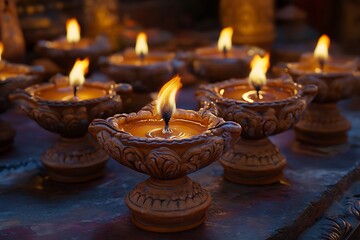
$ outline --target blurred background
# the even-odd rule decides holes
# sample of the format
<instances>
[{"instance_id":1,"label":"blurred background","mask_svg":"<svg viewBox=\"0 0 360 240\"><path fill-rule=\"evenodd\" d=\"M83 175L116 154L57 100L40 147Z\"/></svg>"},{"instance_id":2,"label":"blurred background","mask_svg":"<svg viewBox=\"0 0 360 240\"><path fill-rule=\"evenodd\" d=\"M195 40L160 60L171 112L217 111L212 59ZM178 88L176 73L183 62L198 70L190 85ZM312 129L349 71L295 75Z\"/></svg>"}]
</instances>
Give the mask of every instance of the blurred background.
<instances>
[{"instance_id":1,"label":"blurred background","mask_svg":"<svg viewBox=\"0 0 360 240\"><path fill-rule=\"evenodd\" d=\"M234 40L238 43L253 44L275 49L283 46L289 49L297 44L304 45L317 39L319 35L326 33L347 53L356 54L360 53L360 0L205 0L50 0L18 0L16 6L20 21L28 47L32 46L40 39L53 39L65 33L65 20L74 16L79 19L84 35L93 36L99 33L104 33L111 37L115 48L119 49L128 44L131 30L150 29L154 36L148 38L159 44L176 36L177 40L177 48L186 48L196 45L208 44L203 37L206 33L210 41L215 40L221 27L229 22L236 23L244 30L250 24L254 24L254 29L260 29L261 33L256 33L258 40ZM267 44L258 43L260 38L271 38L263 41Z\"/></svg>"}]
</instances>

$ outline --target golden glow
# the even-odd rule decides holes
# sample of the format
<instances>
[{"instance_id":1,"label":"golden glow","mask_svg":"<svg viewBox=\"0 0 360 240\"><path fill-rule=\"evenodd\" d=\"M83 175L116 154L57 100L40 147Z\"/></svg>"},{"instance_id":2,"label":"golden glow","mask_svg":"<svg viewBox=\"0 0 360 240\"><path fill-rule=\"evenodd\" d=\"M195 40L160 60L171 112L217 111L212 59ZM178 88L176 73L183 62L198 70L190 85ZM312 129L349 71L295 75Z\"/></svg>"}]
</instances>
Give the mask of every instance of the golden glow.
<instances>
[{"instance_id":1,"label":"golden glow","mask_svg":"<svg viewBox=\"0 0 360 240\"><path fill-rule=\"evenodd\" d=\"M86 58L83 60L77 59L69 75L69 82L71 86L80 86L84 84L85 79L84 75L87 73L89 64L89 60L90 59Z\"/></svg>"},{"instance_id":2,"label":"golden glow","mask_svg":"<svg viewBox=\"0 0 360 240\"><path fill-rule=\"evenodd\" d=\"M181 79L179 76L175 76L162 87L158 95L156 109L157 107L157 113L161 116L163 116L164 112L169 112L170 116L175 113L176 109L176 103L175 99L177 91L181 88L182 84L181 83Z\"/></svg>"},{"instance_id":3,"label":"golden glow","mask_svg":"<svg viewBox=\"0 0 360 240\"><path fill-rule=\"evenodd\" d=\"M70 18L72 19L68 19L66 23L66 27L67 33L66 38L68 42L73 42L71 43L79 42L81 37L80 36L80 26L78 22L75 18Z\"/></svg>"},{"instance_id":4,"label":"golden glow","mask_svg":"<svg viewBox=\"0 0 360 240\"><path fill-rule=\"evenodd\" d=\"M249 82L255 89L260 88L264 85L266 84L266 73L269 67L270 63L269 59L271 58L267 52L263 58L262 59L259 55L255 55L253 59L250 64L251 68L251 71L249 75Z\"/></svg>"},{"instance_id":5,"label":"golden glow","mask_svg":"<svg viewBox=\"0 0 360 240\"><path fill-rule=\"evenodd\" d=\"M148 54L148 48L147 39L147 35L143 32L142 32L137 35L135 50L135 51L138 56L143 55L143 56L147 54Z\"/></svg>"},{"instance_id":6,"label":"golden glow","mask_svg":"<svg viewBox=\"0 0 360 240\"><path fill-rule=\"evenodd\" d=\"M324 34L319 39L316 47L314 51L314 55L318 60L325 61L328 59L328 49L330 45L330 40L328 36Z\"/></svg>"},{"instance_id":7,"label":"golden glow","mask_svg":"<svg viewBox=\"0 0 360 240\"><path fill-rule=\"evenodd\" d=\"M2 55L4 48L4 46L2 42L0 40L0 60L2 60Z\"/></svg>"},{"instance_id":8,"label":"golden glow","mask_svg":"<svg viewBox=\"0 0 360 240\"><path fill-rule=\"evenodd\" d=\"M220 51L224 51L225 48L225 51L231 50L232 46L232 41L233 29L232 27L228 27L226 28L225 28L221 31L218 42L218 50Z\"/></svg>"}]
</instances>

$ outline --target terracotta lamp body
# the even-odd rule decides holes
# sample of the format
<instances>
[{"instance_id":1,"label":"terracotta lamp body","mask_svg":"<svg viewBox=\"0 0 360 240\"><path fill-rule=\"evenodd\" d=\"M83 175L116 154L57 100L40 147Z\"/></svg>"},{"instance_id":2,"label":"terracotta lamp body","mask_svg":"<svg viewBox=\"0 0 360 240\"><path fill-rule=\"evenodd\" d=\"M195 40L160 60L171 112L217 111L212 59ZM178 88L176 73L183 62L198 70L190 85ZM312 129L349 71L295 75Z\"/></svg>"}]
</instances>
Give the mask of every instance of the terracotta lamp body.
<instances>
[{"instance_id":1,"label":"terracotta lamp body","mask_svg":"<svg viewBox=\"0 0 360 240\"><path fill-rule=\"evenodd\" d=\"M41 67L31 67L24 65L16 64L12 64L2 60L0 63L0 114L8 109L10 104L8 100L8 95L16 89L19 88L24 88L33 84L38 83L43 79L44 69ZM11 148L15 134L15 130L11 126L11 125L1 120L0 121L0 152L5 151Z\"/></svg>"},{"instance_id":2,"label":"terracotta lamp body","mask_svg":"<svg viewBox=\"0 0 360 240\"><path fill-rule=\"evenodd\" d=\"M347 142L347 133L351 127L350 123L341 113L337 106L338 101L349 98L353 95L353 89L356 84L356 76L355 78L356 65L350 63L346 64L329 63L324 66L324 71L320 72L317 71L318 64L309 59L303 62L286 64L283 69L285 72L290 74L296 82L304 85L309 84L314 84L318 86L319 91L313 102L305 113L304 117L295 127L297 140L302 143L303 147L308 146L312 149L316 147L320 148L325 147L342 145Z\"/></svg>"},{"instance_id":3,"label":"terracotta lamp body","mask_svg":"<svg viewBox=\"0 0 360 240\"><path fill-rule=\"evenodd\" d=\"M64 182L83 182L97 178L102 175L108 156L92 139L87 136L87 128L91 121L96 118L105 118L121 111L122 103L120 96L116 94L131 91L131 86L124 84L115 84L111 82L104 83L100 82L86 82L78 89L77 100L73 100L73 88L68 86L68 78L62 75L58 75L51 79L50 83L46 83L29 87L24 90L19 90L10 95L10 99L17 103L22 111L30 118L37 122L41 127L47 130L61 135L60 139L51 147L44 152L41 156L41 160L48 172L49 177L55 181Z\"/></svg>"},{"instance_id":4,"label":"terracotta lamp body","mask_svg":"<svg viewBox=\"0 0 360 240\"><path fill-rule=\"evenodd\" d=\"M194 55L193 66L195 74L200 77L210 82L216 82L221 81L232 78L243 78L248 76L250 71L250 63L254 55L264 55L265 51L261 49L256 47L246 46L233 46L225 55L215 47L205 47L196 49Z\"/></svg>"},{"instance_id":5,"label":"terracotta lamp body","mask_svg":"<svg viewBox=\"0 0 360 240\"><path fill-rule=\"evenodd\" d=\"M230 181L242 184L258 185L274 183L278 181L282 178L283 170L286 165L286 159L279 150L267 137L286 131L299 121L306 107L314 97L317 91L317 87L312 85L306 86L296 84L289 80L277 79L269 80L264 88L259 92L265 97L261 100L256 100L256 93L249 85L247 79L233 79L217 83L200 86L197 92L197 98L202 105L207 104L209 102L214 102L218 111L218 115L228 121L234 121L240 124L243 129L240 140L233 146L233 150L226 154L220 161L224 168L224 177Z\"/></svg>"},{"instance_id":6,"label":"terracotta lamp body","mask_svg":"<svg viewBox=\"0 0 360 240\"><path fill-rule=\"evenodd\" d=\"M99 57L110 53L111 49L111 46L107 38L103 36L99 36L94 38L82 38L77 42L68 42L66 38L62 37L52 41L42 40L37 43L36 50L43 58L48 59L53 63L60 72L64 73L68 73L71 69L75 62L77 58L89 58L91 63L96 63ZM90 69L93 69L97 66L90 66Z\"/></svg>"},{"instance_id":7,"label":"terracotta lamp body","mask_svg":"<svg viewBox=\"0 0 360 240\"><path fill-rule=\"evenodd\" d=\"M109 155L122 164L139 172L149 175L150 178L139 184L126 196L126 203L132 214L131 220L137 226L145 230L159 232L176 232L193 228L203 223L206 216L206 212L212 200L206 190L186 176L187 175L200 169L219 159L222 154L231 146L230 142L237 140L240 134L241 128L238 124L224 121L208 112L200 110L200 112L178 109L170 121L173 131L171 137L165 139L161 132L164 123L157 114L154 105L149 105L136 113L116 115L105 120L94 120L89 127L89 131L98 141Z\"/></svg>"},{"instance_id":8,"label":"terracotta lamp body","mask_svg":"<svg viewBox=\"0 0 360 240\"><path fill-rule=\"evenodd\" d=\"M129 98L125 100L129 108L126 112L137 111L142 107L152 101L153 101L156 94L164 84L166 82L175 74L174 61L175 54L170 53L153 51L147 54L145 58L142 61L134 51L129 49L122 54L119 53L111 55L108 57L102 57L99 62L100 67L102 72L108 76L113 80L117 82L124 82L132 85L134 90L132 94L127 97Z\"/></svg>"}]
</instances>

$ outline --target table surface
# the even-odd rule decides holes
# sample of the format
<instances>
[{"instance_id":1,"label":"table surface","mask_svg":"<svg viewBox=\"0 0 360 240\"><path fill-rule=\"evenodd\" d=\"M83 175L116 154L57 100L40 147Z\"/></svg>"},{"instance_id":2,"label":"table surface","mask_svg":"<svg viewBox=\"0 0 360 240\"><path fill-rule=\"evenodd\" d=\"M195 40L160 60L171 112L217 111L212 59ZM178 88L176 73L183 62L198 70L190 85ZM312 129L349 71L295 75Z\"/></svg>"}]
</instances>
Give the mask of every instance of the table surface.
<instances>
[{"instance_id":1,"label":"table surface","mask_svg":"<svg viewBox=\"0 0 360 240\"><path fill-rule=\"evenodd\" d=\"M348 202L349 196L357 196L360 192L360 184L356 181L360 180L360 109L353 106L360 106L359 102L352 100L341 103L341 109L352 123L353 127L349 134L349 150L336 156L319 157L296 153L292 149L294 138L293 129L271 138L287 158L288 165L284 172L285 178L281 183L265 186L244 186L228 182L222 178L223 169L217 162L189 176L201 184L209 191L213 200L205 224L192 230L171 234L162 234L143 231L132 225L129 218L130 214L124 202L125 195L138 183L147 177L119 164L113 159L109 160L104 178L92 182L79 184L61 184L49 180L39 161L40 154L57 140L58 136L44 130L31 120L13 110L3 114L1 118L11 123L17 131L14 147L11 151L0 155L0 239L211 239L293 239L298 237L302 239L318 239L327 237L335 228L325 229L330 224L324 218L329 210L334 218L341 213L342 202ZM180 92L178 108L195 109L197 105L194 95L194 87L187 87ZM350 224L354 225L347 233L356 231L357 220L353 220Z\"/></svg>"}]
</instances>

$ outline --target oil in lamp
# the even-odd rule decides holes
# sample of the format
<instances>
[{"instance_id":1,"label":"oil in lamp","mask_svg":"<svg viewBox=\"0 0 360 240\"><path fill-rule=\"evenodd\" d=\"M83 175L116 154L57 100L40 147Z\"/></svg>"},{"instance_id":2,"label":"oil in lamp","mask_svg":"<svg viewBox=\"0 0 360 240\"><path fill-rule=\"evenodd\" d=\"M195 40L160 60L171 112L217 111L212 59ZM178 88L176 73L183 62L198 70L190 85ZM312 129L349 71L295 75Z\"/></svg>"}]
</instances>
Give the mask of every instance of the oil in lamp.
<instances>
[{"instance_id":1,"label":"oil in lamp","mask_svg":"<svg viewBox=\"0 0 360 240\"><path fill-rule=\"evenodd\" d=\"M218 42L217 47L212 46L199 48L195 50L194 57L193 66L195 74L211 82L219 81L235 77L246 77L249 73L250 70L249 65L252 58L255 54L263 55L264 51L260 48L248 46L232 46L232 38L233 30L230 26L221 31Z\"/></svg>"},{"instance_id":2,"label":"oil in lamp","mask_svg":"<svg viewBox=\"0 0 360 240\"><path fill-rule=\"evenodd\" d=\"M101 71L117 82L125 82L131 84L135 92L129 97L128 102L132 107L127 111L138 111L143 106L152 101L156 98L156 93L167 80L175 73L173 62L175 55L167 52L153 51L149 51L147 43L146 33L140 32L137 37L135 49L127 49L123 54L119 53L114 54L107 57L102 57L99 62Z\"/></svg>"},{"instance_id":3,"label":"oil in lamp","mask_svg":"<svg viewBox=\"0 0 360 240\"><path fill-rule=\"evenodd\" d=\"M119 94L131 91L131 86L127 84L116 84L112 82L95 82L85 81L84 75L89 64L89 59L80 60L78 59L68 77L59 74L53 77L50 82L31 86L23 90L18 90L10 95L10 99L15 102L26 115L35 121L43 128L47 130L61 135L58 141L41 155L41 161L47 170L49 177L53 180L68 183L88 181L102 176L103 172L108 156L93 139L87 135L89 123L96 118L105 118L121 111L122 106L122 102Z\"/></svg>"},{"instance_id":4,"label":"oil in lamp","mask_svg":"<svg viewBox=\"0 0 360 240\"><path fill-rule=\"evenodd\" d=\"M343 150L347 142L347 133L351 126L350 122L343 116L337 106L337 102L352 96L354 87L356 84L356 73L359 62L355 59L352 60L339 58L335 56L329 56L328 49L330 42L329 38L324 34L319 40L313 55L305 53L300 62L292 63L288 63L280 67L281 71L290 74L296 82L304 85L309 84L313 84L317 85L319 90L317 95L305 113L303 119L295 126L297 143L294 148L298 150L318 154L328 154L330 146L332 149L331 153L336 153Z\"/></svg>"},{"instance_id":5,"label":"oil in lamp","mask_svg":"<svg viewBox=\"0 0 360 240\"><path fill-rule=\"evenodd\" d=\"M223 156L220 161L224 168L224 178L230 181L242 184L258 185L274 183L281 180L286 163L286 159L275 145L269 140L268 136L274 135L285 131L295 125L300 119L306 107L316 95L317 89L316 85L310 85L304 86L294 83L289 77L272 79L266 79L266 74L269 64L269 55L267 54L262 58L256 55L251 63L252 69L247 79L234 79L207 85L201 85L196 93L197 98L202 106L210 102L214 102L218 115L228 121L234 121L238 123L242 126L242 131L240 140L233 147L233 149Z\"/></svg>"},{"instance_id":6,"label":"oil in lamp","mask_svg":"<svg viewBox=\"0 0 360 240\"><path fill-rule=\"evenodd\" d=\"M1 58L4 47L1 41L0 44L0 113L5 112L9 107L8 95L16 89L19 88L24 88L31 85L39 82L43 79L44 71L43 67L33 67L25 65L20 64L16 64L10 63ZM10 124L0 119L0 152L6 151L11 148L15 135L15 131Z\"/></svg>"},{"instance_id":7,"label":"oil in lamp","mask_svg":"<svg viewBox=\"0 0 360 240\"><path fill-rule=\"evenodd\" d=\"M55 64L59 71L63 72L67 72L71 69L75 62L77 58L89 58L91 62L96 63L99 57L108 54L111 50L111 46L108 40L105 36L99 36L95 38L82 38L80 32L80 26L78 22L74 17L66 21L66 37L61 37L58 39L52 41L40 40L37 44L37 52L43 57L50 60L52 64ZM47 66L51 64L43 64Z\"/></svg>"},{"instance_id":8,"label":"oil in lamp","mask_svg":"<svg viewBox=\"0 0 360 240\"><path fill-rule=\"evenodd\" d=\"M206 217L206 212L211 202L211 198L205 189L190 179L186 175L196 171L219 159L222 154L231 146L231 142L235 141L240 137L241 128L237 123L227 122L206 110L202 109L198 112L190 110L176 109L175 100L176 91L181 87L180 77L173 77L159 92L157 102L149 104L136 113L124 114L119 114L105 120L97 119L90 124L89 131L98 141L109 155L122 164L139 172L150 175L148 179L138 184L126 197L125 201L131 212L131 220L138 227L145 230L159 232L176 232L193 228L203 223Z\"/></svg>"}]
</instances>

